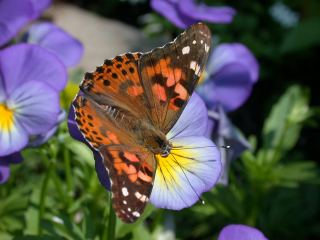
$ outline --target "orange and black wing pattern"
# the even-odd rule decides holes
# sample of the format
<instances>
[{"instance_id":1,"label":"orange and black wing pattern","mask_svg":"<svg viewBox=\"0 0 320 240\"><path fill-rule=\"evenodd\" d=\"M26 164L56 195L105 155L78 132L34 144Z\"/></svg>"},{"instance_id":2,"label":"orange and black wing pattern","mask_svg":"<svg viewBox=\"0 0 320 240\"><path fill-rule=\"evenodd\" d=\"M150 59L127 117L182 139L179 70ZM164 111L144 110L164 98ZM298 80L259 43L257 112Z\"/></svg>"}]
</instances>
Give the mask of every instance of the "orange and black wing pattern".
<instances>
[{"instance_id":1,"label":"orange and black wing pattern","mask_svg":"<svg viewBox=\"0 0 320 240\"><path fill-rule=\"evenodd\" d=\"M151 193L155 166L154 155L142 147L137 144L134 134L125 127L134 120L129 118L130 115L126 115L118 109L108 106L99 104L90 98L80 93L75 99L73 103L77 124L81 132L90 145L98 151L102 157L103 161L110 178L113 204L116 214L125 222L130 223L135 221L142 213Z\"/></svg>"},{"instance_id":2,"label":"orange and black wing pattern","mask_svg":"<svg viewBox=\"0 0 320 240\"><path fill-rule=\"evenodd\" d=\"M154 49L151 51L142 55L139 61L139 67L141 75L141 80L145 90L146 100L151 108L152 119L155 125L166 134L173 126L181 114L189 99L204 69L209 53L211 46L211 33L207 26L201 23L193 25L188 29L177 37L174 41L167 44L162 47Z\"/></svg>"}]
</instances>

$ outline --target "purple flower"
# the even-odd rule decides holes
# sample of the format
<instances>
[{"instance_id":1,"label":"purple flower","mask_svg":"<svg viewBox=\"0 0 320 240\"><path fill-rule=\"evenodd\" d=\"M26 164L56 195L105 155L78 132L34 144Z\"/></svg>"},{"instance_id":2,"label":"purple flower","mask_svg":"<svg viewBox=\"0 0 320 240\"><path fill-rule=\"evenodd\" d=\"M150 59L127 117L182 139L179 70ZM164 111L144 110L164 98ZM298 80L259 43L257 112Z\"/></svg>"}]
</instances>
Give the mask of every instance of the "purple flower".
<instances>
[{"instance_id":1,"label":"purple flower","mask_svg":"<svg viewBox=\"0 0 320 240\"><path fill-rule=\"evenodd\" d=\"M1 0L0 3L0 46L4 44L14 37L18 33L21 28L31 21L38 17L42 12L44 10L48 7L52 0Z\"/></svg>"},{"instance_id":2,"label":"purple flower","mask_svg":"<svg viewBox=\"0 0 320 240\"><path fill-rule=\"evenodd\" d=\"M207 110L203 101L197 94L193 94L185 109L177 122L166 136L173 146L168 157L163 157L156 154L157 162L157 168L150 200L156 207L178 210L192 205L199 200L199 196L204 192L209 190L213 187L220 176L221 167L219 151L212 141L203 136L207 130ZM102 184L109 190L110 184L106 170L102 163L102 159L94 150L95 156L97 174ZM69 129L71 136L81 141L85 141L80 133L74 120L74 114L72 109L69 115Z\"/></svg>"},{"instance_id":3,"label":"purple flower","mask_svg":"<svg viewBox=\"0 0 320 240\"><path fill-rule=\"evenodd\" d=\"M233 8L229 7L211 7L204 4L197 4L195 0L186 0L182 1L172 0L151 0L151 7L156 11L165 17L175 25L181 28L186 28L192 24L200 21L204 21L212 23L230 23L233 19L236 12Z\"/></svg>"},{"instance_id":4,"label":"purple flower","mask_svg":"<svg viewBox=\"0 0 320 240\"><path fill-rule=\"evenodd\" d=\"M0 184L6 182L10 175L10 170L9 165L11 164L15 164L20 163L24 160L19 152L15 152L17 153L14 153L4 157L0 157Z\"/></svg>"},{"instance_id":5,"label":"purple flower","mask_svg":"<svg viewBox=\"0 0 320 240\"><path fill-rule=\"evenodd\" d=\"M67 75L65 67L54 55L43 48L38 46L26 44L18 44L0 51L0 147L0 156L4 158L9 155L18 152L28 145L29 140L50 131L57 123L60 112L59 99L59 93L65 86L67 79Z\"/></svg>"},{"instance_id":6,"label":"purple flower","mask_svg":"<svg viewBox=\"0 0 320 240\"><path fill-rule=\"evenodd\" d=\"M221 158L224 168L220 182L226 184L227 182L228 167L231 161L240 155L244 150L249 148L250 144L246 140L237 128L231 123L226 114L226 112L234 110L238 108L247 100L251 93L252 88L254 84L258 79L259 71L259 66L253 54L242 44L234 43L232 44L222 44L217 46L212 53L210 57L205 78L198 87L197 91L205 101L209 109L209 114L211 121L208 130L207 135L213 137L214 141L221 146L231 146L231 148L221 150Z\"/></svg>"},{"instance_id":7,"label":"purple flower","mask_svg":"<svg viewBox=\"0 0 320 240\"><path fill-rule=\"evenodd\" d=\"M82 56L83 52L83 45L79 41L63 30L57 26L53 24L48 22L33 24L29 30L27 34L26 42L37 44L48 49L58 56L63 63L68 67L74 66L78 64Z\"/></svg>"},{"instance_id":8,"label":"purple flower","mask_svg":"<svg viewBox=\"0 0 320 240\"><path fill-rule=\"evenodd\" d=\"M210 109L220 103L225 111L232 111L240 107L247 99L250 95L253 84L257 81L259 73L259 66L254 56L244 45L237 43L230 44L221 44L216 47L210 56L209 62L207 68L207 75L201 85L197 88L197 92L201 95Z\"/></svg>"},{"instance_id":9,"label":"purple flower","mask_svg":"<svg viewBox=\"0 0 320 240\"><path fill-rule=\"evenodd\" d=\"M231 224L233 225L228 225L222 229L222 230L219 235L218 240L268 240L264 235L264 234L257 229L249 226L237 224Z\"/></svg>"}]
</instances>

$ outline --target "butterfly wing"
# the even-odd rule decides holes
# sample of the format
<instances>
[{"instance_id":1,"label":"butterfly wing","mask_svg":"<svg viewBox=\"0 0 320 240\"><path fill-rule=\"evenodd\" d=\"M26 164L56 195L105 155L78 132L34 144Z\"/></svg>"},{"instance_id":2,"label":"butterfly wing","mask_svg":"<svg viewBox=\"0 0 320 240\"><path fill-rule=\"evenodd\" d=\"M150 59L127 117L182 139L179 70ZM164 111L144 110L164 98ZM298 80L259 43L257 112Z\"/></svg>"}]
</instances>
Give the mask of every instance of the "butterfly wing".
<instances>
[{"instance_id":1,"label":"butterfly wing","mask_svg":"<svg viewBox=\"0 0 320 240\"><path fill-rule=\"evenodd\" d=\"M99 151L110 178L113 204L116 214L125 222L132 223L141 215L150 196L154 174L154 156L140 145L137 141L134 132L128 130L137 127L133 125L135 120L128 112L125 116L119 109L99 104L89 97L79 94L75 99L73 103L77 124L82 134L92 147Z\"/></svg>"},{"instance_id":2,"label":"butterfly wing","mask_svg":"<svg viewBox=\"0 0 320 240\"><path fill-rule=\"evenodd\" d=\"M138 63L141 53L125 53L127 54L119 55L112 59L107 59L102 66L97 67L95 72L86 73L83 81L81 82L80 87L83 93L99 104L116 107L126 113L128 112L135 117L139 119L149 119L149 111L145 101L143 85L142 87L138 67Z\"/></svg>"},{"instance_id":3,"label":"butterfly wing","mask_svg":"<svg viewBox=\"0 0 320 240\"><path fill-rule=\"evenodd\" d=\"M139 218L143 211L151 193L153 181L154 173L153 165L150 161L154 162L154 155L147 152L125 150L113 149L112 147L104 146L100 148L100 153L103 159L103 162L107 169L111 180L111 186L113 207L119 218L128 223L132 223L138 218Z\"/></svg>"},{"instance_id":4,"label":"butterfly wing","mask_svg":"<svg viewBox=\"0 0 320 240\"><path fill-rule=\"evenodd\" d=\"M174 41L169 43L162 47L153 50L141 56L139 62L139 67L146 100L151 109L151 118L154 124L164 133L168 133L178 119L187 103L205 67L211 45L211 33L207 26L201 23L193 25L183 33L178 36Z\"/></svg>"}]
</instances>

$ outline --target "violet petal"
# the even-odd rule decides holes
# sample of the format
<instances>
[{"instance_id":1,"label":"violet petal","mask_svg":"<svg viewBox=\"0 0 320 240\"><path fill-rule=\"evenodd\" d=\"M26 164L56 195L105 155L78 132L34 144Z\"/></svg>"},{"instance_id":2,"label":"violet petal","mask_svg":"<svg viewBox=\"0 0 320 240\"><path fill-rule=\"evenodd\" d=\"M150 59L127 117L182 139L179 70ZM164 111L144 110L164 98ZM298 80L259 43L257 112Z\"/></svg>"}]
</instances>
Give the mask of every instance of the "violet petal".
<instances>
[{"instance_id":1,"label":"violet petal","mask_svg":"<svg viewBox=\"0 0 320 240\"><path fill-rule=\"evenodd\" d=\"M48 49L57 55L62 62L68 67L74 66L79 63L83 53L83 47L81 43L76 39L66 32L57 26L51 23L40 23L32 25L28 32L28 43L35 43L39 45Z\"/></svg>"},{"instance_id":2,"label":"violet petal","mask_svg":"<svg viewBox=\"0 0 320 240\"><path fill-rule=\"evenodd\" d=\"M237 224L231 224L233 225L228 225L222 229L222 230L219 235L218 240L268 240L264 235L262 232L255 228L249 226Z\"/></svg>"},{"instance_id":3,"label":"violet petal","mask_svg":"<svg viewBox=\"0 0 320 240\"><path fill-rule=\"evenodd\" d=\"M0 3L0 46L8 41L15 36L22 27L32 20L34 11L31 2L28 0L1 0Z\"/></svg>"},{"instance_id":4,"label":"violet petal","mask_svg":"<svg viewBox=\"0 0 320 240\"><path fill-rule=\"evenodd\" d=\"M67 80L67 74L65 66L61 63L59 59L47 50L39 46L28 44L17 44L0 51L0 71L2 75L2 78L5 83L5 89L7 94L10 95L20 85L29 81L35 81L44 82L57 91L61 90L65 87Z\"/></svg>"},{"instance_id":5,"label":"violet petal","mask_svg":"<svg viewBox=\"0 0 320 240\"><path fill-rule=\"evenodd\" d=\"M215 7L209 6L205 4L197 4L195 0L185 0L183 1L179 1L179 10L184 14L189 17L198 21L201 20L201 21L205 21L213 23L231 23L236 12L233 8L229 7Z\"/></svg>"}]
</instances>

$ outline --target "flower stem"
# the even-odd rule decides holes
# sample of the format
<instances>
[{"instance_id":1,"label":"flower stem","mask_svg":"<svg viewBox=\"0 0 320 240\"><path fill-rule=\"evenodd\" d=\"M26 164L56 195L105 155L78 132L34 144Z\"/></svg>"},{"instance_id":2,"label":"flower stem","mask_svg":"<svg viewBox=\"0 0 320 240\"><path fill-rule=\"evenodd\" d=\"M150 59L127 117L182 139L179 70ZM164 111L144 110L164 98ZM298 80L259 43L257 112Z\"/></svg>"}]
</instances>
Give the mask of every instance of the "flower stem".
<instances>
[{"instance_id":1,"label":"flower stem","mask_svg":"<svg viewBox=\"0 0 320 240\"><path fill-rule=\"evenodd\" d=\"M104 240L114 240L115 238L116 221L116 217L115 213L113 209L111 196L111 192L110 195L109 201L108 222L108 228L104 228L108 231L104 231L101 239ZM105 217L104 220L107 221L107 216L105 213Z\"/></svg>"},{"instance_id":2,"label":"flower stem","mask_svg":"<svg viewBox=\"0 0 320 240\"><path fill-rule=\"evenodd\" d=\"M64 148L63 154L64 158L64 161L66 177L67 187L67 195L68 203L70 202L73 189L73 184L71 171L70 154L69 150L65 147Z\"/></svg>"},{"instance_id":3,"label":"flower stem","mask_svg":"<svg viewBox=\"0 0 320 240\"><path fill-rule=\"evenodd\" d=\"M38 224L38 235L41 235L42 233L41 220L43 218L45 207L45 202L47 193L48 185L52 170L54 166L54 163L52 162L49 163L49 168L46 174L41 187L40 197L39 204Z\"/></svg>"}]
</instances>

